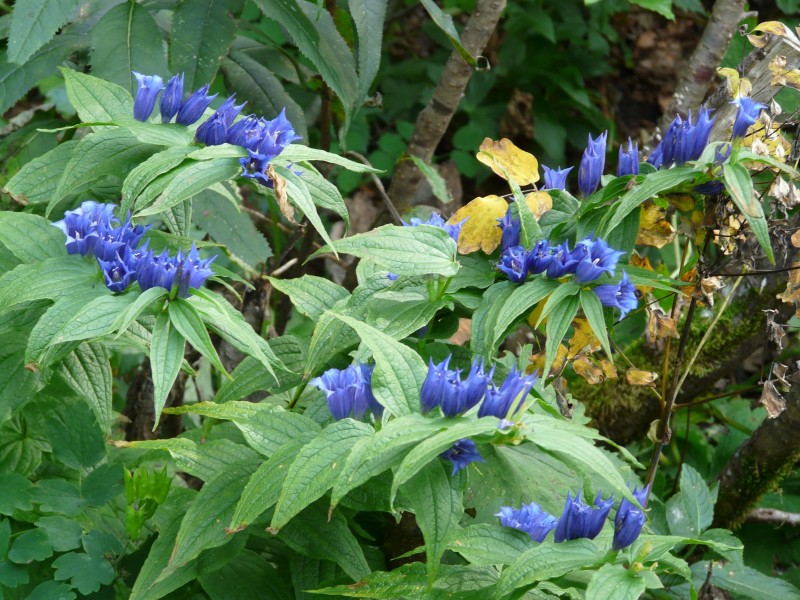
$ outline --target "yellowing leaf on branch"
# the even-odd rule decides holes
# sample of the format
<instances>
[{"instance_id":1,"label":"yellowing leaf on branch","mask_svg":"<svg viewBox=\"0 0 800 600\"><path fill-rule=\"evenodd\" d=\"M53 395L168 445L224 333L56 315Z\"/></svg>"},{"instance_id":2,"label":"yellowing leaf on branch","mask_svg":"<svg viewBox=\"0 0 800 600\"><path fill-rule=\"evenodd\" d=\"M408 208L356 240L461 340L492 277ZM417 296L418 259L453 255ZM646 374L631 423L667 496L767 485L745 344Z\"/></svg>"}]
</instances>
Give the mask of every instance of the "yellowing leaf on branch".
<instances>
[{"instance_id":1,"label":"yellowing leaf on branch","mask_svg":"<svg viewBox=\"0 0 800 600\"><path fill-rule=\"evenodd\" d=\"M575 359L575 360L572 364L574 372L581 377L590 385L596 385L601 383L605 380L605 376L603 370L592 362L588 357L581 355Z\"/></svg>"},{"instance_id":2,"label":"yellowing leaf on branch","mask_svg":"<svg viewBox=\"0 0 800 600\"><path fill-rule=\"evenodd\" d=\"M572 359L581 354L590 354L601 349L601 344L594 334L586 318L577 318L573 320L574 334L569 341L568 359Z\"/></svg>"},{"instance_id":3,"label":"yellowing leaf on branch","mask_svg":"<svg viewBox=\"0 0 800 600\"><path fill-rule=\"evenodd\" d=\"M655 387L655 382L658 377L658 373L633 368L629 368L626 372L626 377L628 384L632 386Z\"/></svg>"},{"instance_id":4,"label":"yellowing leaf on branch","mask_svg":"<svg viewBox=\"0 0 800 600\"><path fill-rule=\"evenodd\" d=\"M634 251L630 256L630 265L651 271L655 276L655 271L650 262L648 257L641 257ZM644 295L651 293L655 289L651 286L637 285L637 289Z\"/></svg>"},{"instance_id":5,"label":"yellowing leaf on branch","mask_svg":"<svg viewBox=\"0 0 800 600\"><path fill-rule=\"evenodd\" d=\"M526 203L537 220L546 212L552 209L553 205L552 198L549 193L541 191L531 192L525 196Z\"/></svg>"},{"instance_id":6,"label":"yellowing leaf on branch","mask_svg":"<svg viewBox=\"0 0 800 600\"><path fill-rule=\"evenodd\" d=\"M505 200L495 195L483 197L478 197L459 209L450 219L447 223L454 224L466 219L459 234L458 249L461 254L467 254L480 250L488 254L492 253L501 243L502 232L498 222L506 213L508 205Z\"/></svg>"},{"instance_id":7,"label":"yellowing leaf on branch","mask_svg":"<svg viewBox=\"0 0 800 600\"><path fill-rule=\"evenodd\" d=\"M558 347L555 360L554 360L548 375L552 375L560 373L566 364L568 351L566 346L562 343ZM530 364L526 369L527 374L538 372L540 377L542 377L546 358L544 350L529 357Z\"/></svg>"},{"instance_id":8,"label":"yellowing leaf on branch","mask_svg":"<svg viewBox=\"0 0 800 600\"><path fill-rule=\"evenodd\" d=\"M745 78L740 78L739 72L735 69L729 68L718 68L717 73L721 76L726 78L727 85L731 95L733 97L749 96L752 89L752 86L749 80Z\"/></svg>"},{"instance_id":9,"label":"yellowing leaf on branch","mask_svg":"<svg viewBox=\"0 0 800 600\"><path fill-rule=\"evenodd\" d=\"M641 206L639 231L637 237L637 244L646 245L661 248L672 241L675 236L675 231L671 224L666 220L666 210L651 201L647 201Z\"/></svg>"},{"instance_id":10,"label":"yellowing leaf on branch","mask_svg":"<svg viewBox=\"0 0 800 600\"><path fill-rule=\"evenodd\" d=\"M493 141L487 137L480 146L480 151L477 155L477 159L491 168L495 174L506 180L506 173L518 186L530 185L539 180L538 161L533 155L519 148L509 140L505 138L498 141Z\"/></svg>"}]
</instances>

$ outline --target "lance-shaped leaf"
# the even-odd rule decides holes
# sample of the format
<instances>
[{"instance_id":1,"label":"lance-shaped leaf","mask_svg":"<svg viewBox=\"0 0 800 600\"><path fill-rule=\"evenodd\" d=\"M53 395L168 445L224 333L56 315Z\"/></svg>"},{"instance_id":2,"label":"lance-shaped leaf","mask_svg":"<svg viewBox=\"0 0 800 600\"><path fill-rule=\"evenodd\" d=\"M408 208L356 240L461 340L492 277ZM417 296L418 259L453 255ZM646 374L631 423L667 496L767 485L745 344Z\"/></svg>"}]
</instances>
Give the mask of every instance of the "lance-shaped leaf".
<instances>
[{"instance_id":1,"label":"lance-shaped leaf","mask_svg":"<svg viewBox=\"0 0 800 600\"><path fill-rule=\"evenodd\" d=\"M170 321L168 313L166 311L159 313L153 329L151 346L150 359L154 389L155 427L157 426L168 395L176 379L182 363L185 347L185 340Z\"/></svg>"}]
</instances>

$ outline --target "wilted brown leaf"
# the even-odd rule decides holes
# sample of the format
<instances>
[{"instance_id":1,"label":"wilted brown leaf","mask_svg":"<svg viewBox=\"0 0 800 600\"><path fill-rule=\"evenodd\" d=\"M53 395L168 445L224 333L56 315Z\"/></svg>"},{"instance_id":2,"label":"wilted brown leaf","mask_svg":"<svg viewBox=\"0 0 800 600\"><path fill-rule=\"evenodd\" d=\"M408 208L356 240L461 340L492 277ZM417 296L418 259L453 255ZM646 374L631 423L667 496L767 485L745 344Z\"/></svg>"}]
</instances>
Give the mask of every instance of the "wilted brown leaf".
<instances>
[{"instance_id":1,"label":"wilted brown leaf","mask_svg":"<svg viewBox=\"0 0 800 600\"><path fill-rule=\"evenodd\" d=\"M680 280L692 284L681 288L681 292L685 295L690 297L694 294L695 284L697 279L698 273L696 268L693 268L681 275Z\"/></svg>"},{"instance_id":2,"label":"wilted brown leaf","mask_svg":"<svg viewBox=\"0 0 800 600\"><path fill-rule=\"evenodd\" d=\"M709 277L701 280L699 290L702 297L709 306L714 307L714 293L725 286L722 279L718 277Z\"/></svg>"},{"instance_id":3,"label":"wilted brown leaf","mask_svg":"<svg viewBox=\"0 0 800 600\"><path fill-rule=\"evenodd\" d=\"M786 375L788 371L788 366L781 363L773 363L773 367L772 374L779 382L788 388L791 387L791 383L786 379Z\"/></svg>"},{"instance_id":4,"label":"wilted brown leaf","mask_svg":"<svg viewBox=\"0 0 800 600\"><path fill-rule=\"evenodd\" d=\"M533 184L540 179L537 159L531 154L518 148L515 144L506 138L494 141L487 137L480 146L480 151L477 155L477 159L491 168L495 174L505 179L507 174L517 184L521 186Z\"/></svg>"},{"instance_id":5,"label":"wilted brown leaf","mask_svg":"<svg viewBox=\"0 0 800 600\"><path fill-rule=\"evenodd\" d=\"M666 210L651 201L647 201L642 205L637 243L640 244L661 248L672 241L675 236L675 231L672 226L666 219Z\"/></svg>"},{"instance_id":6,"label":"wilted brown leaf","mask_svg":"<svg viewBox=\"0 0 800 600\"><path fill-rule=\"evenodd\" d=\"M634 266L656 273L647 257L640 257L637 253L633 252L630 256L630 264ZM651 286L638 285L637 288L644 296L652 292L654 288Z\"/></svg>"},{"instance_id":7,"label":"wilted brown leaf","mask_svg":"<svg viewBox=\"0 0 800 600\"><path fill-rule=\"evenodd\" d=\"M449 219L448 223L453 224L466 220L462 226L458 242L458 249L461 254L467 254L480 250L488 254L492 253L500 244L502 233L498 220L505 215L508 205L505 200L495 195L476 198L461 208Z\"/></svg>"},{"instance_id":8,"label":"wilted brown leaf","mask_svg":"<svg viewBox=\"0 0 800 600\"><path fill-rule=\"evenodd\" d=\"M576 358L572 364L575 373L584 379L589 385L596 385L602 383L605 379L605 377L602 369L594 364L588 357L581 355Z\"/></svg>"},{"instance_id":9,"label":"wilted brown leaf","mask_svg":"<svg viewBox=\"0 0 800 600\"><path fill-rule=\"evenodd\" d=\"M600 349L601 345L599 341L594 334L586 318L577 318L573 320L574 334L569 341L569 350L567 356L570 360L581 354L590 354Z\"/></svg>"},{"instance_id":10,"label":"wilted brown leaf","mask_svg":"<svg viewBox=\"0 0 800 600\"><path fill-rule=\"evenodd\" d=\"M557 349L556 357L551 367L549 375L560 373L563 369L567 360L567 348L562 342ZM530 374L537 371L542 376L545 363L545 352L543 351L532 355L529 359L531 364L526 368L526 373Z\"/></svg>"},{"instance_id":11,"label":"wilted brown leaf","mask_svg":"<svg viewBox=\"0 0 800 600\"><path fill-rule=\"evenodd\" d=\"M796 313L800 318L800 262L793 262L791 266L793 270L790 270L786 290L782 293L777 295L777 298L788 304L794 304L796 308Z\"/></svg>"},{"instance_id":12,"label":"wilted brown leaf","mask_svg":"<svg viewBox=\"0 0 800 600\"><path fill-rule=\"evenodd\" d=\"M680 211L684 212L688 212L694 209L696 205L696 200L691 194L676 193L674 194L668 194L666 198L668 202Z\"/></svg>"},{"instance_id":13,"label":"wilted brown leaf","mask_svg":"<svg viewBox=\"0 0 800 600\"><path fill-rule=\"evenodd\" d=\"M800 230L796 230L792 235L790 239L792 245L797 248L800 248Z\"/></svg>"},{"instance_id":14,"label":"wilted brown leaf","mask_svg":"<svg viewBox=\"0 0 800 600\"><path fill-rule=\"evenodd\" d=\"M760 398L760 402L766 409L768 417L773 419L780 415L785 410L786 406L785 400L777 390L773 381L769 380L764 383L762 394Z\"/></svg>"},{"instance_id":15,"label":"wilted brown leaf","mask_svg":"<svg viewBox=\"0 0 800 600\"><path fill-rule=\"evenodd\" d=\"M607 379L618 379L618 373L616 367L607 359L600 359L600 366L604 374Z\"/></svg>"},{"instance_id":16,"label":"wilted brown leaf","mask_svg":"<svg viewBox=\"0 0 800 600\"><path fill-rule=\"evenodd\" d=\"M669 337L678 339L680 336L677 330L677 325L674 319L668 316L661 308L656 305L647 306L647 331L649 340L655 340Z\"/></svg>"},{"instance_id":17,"label":"wilted brown leaf","mask_svg":"<svg viewBox=\"0 0 800 600\"><path fill-rule=\"evenodd\" d=\"M655 383L658 377L658 374L654 372L633 368L629 368L626 372L626 379L628 384L634 386L655 387Z\"/></svg>"},{"instance_id":18,"label":"wilted brown leaf","mask_svg":"<svg viewBox=\"0 0 800 600\"><path fill-rule=\"evenodd\" d=\"M768 340L773 342L777 345L779 350L783 348L783 342L786 334L782 325L775 322L775 317L778 312L776 309L767 309L763 311L766 315L767 327L767 336Z\"/></svg>"},{"instance_id":19,"label":"wilted brown leaf","mask_svg":"<svg viewBox=\"0 0 800 600\"><path fill-rule=\"evenodd\" d=\"M273 181L274 194L278 203L279 209L285 218L295 225L297 223L294 218L294 207L289 203L286 189L287 185L287 181L282 177L276 173L271 163L267 168L266 173L267 177Z\"/></svg>"}]
</instances>

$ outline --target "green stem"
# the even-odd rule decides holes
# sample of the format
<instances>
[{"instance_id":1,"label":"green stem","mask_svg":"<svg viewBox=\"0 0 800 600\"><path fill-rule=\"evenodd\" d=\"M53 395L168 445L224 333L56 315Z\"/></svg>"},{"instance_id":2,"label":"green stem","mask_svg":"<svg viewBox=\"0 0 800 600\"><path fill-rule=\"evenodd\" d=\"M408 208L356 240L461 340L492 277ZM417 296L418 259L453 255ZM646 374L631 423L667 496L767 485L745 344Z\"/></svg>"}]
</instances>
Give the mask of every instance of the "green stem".
<instances>
[{"instance_id":1,"label":"green stem","mask_svg":"<svg viewBox=\"0 0 800 600\"><path fill-rule=\"evenodd\" d=\"M291 410L294 408L303 392L307 386L307 382L304 382L296 388L294 395L289 403L287 409Z\"/></svg>"}]
</instances>

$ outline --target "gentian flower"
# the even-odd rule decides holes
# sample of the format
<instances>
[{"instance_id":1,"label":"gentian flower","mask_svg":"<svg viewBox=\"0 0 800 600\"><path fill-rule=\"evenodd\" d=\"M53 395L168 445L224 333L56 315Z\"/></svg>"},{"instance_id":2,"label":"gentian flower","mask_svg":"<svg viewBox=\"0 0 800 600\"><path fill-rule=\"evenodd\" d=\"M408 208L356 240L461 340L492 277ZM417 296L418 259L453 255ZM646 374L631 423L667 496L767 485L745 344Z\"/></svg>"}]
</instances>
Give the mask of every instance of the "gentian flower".
<instances>
[{"instance_id":1,"label":"gentian flower","mask_svg":"<svg viewBox=\"0 0 800 600\"><path fill-rule=\"evenodd\" d=\"M246 103L235 106L235 94L225 100L225 102L203 123L198 128L196 132L196 139L201 142L207 145L218 145L227 142L228 129L232 124L234 120Z\"/></svg>"},{"instance_id":2,"label":"gentian flower","mask_svg":"<svg viewBox=\"0 0 800 600\"><path fill-rule=\"evenodd\" d=\"M408 224L404 223L405 226L414 227L421 225L430 225L442 229L457 243L459 235L466 218L454 225L449 224L436 212L432 212L428 220L424 221L418 218L411 218Z\"/></svg>"},{"instance_id":3,"label":"gentian flower","mask_svg":"<svg viewBox=\"0 0 800 600\"><path fill-rule=\"evenodd\" d=\"M138 84L138 88L134 103L134 118L142 122L147 121L154 108L157 97L159 93L163 88L163 81L161 77L157 75L144 75L134 71L133 72Z\"/></svg>"},{"instance_id":4,"label":"gentian flower","mask_svg":"<svg viewBox=\"0 0 800 600\"><path fill-rule=\"evenodd\" d=\"M510 507L501 507L500 512L495 515L499 517L502 525L508 527L523 531L529 534L531 538L540 543L544 541L549 532L557 526L558 520L556 517L546 512L536 503L524 504L518 509L514 509Z\"/></svg>"},{"instance_id":5,"label":"gentian flower","mask_svg":"<svg viewBox=\"0 0 800 600\"><path fill-rule=\"evenodd\" d=\"M375 365L369 366L360 362L359 367L361 375L365 383L364 391L369 408L377 420L383 416L384 408L376 399L372 391L372 376L374 371Z\"/></svg>"},{"instance_id":6,"label":"gentian flower","mask_svg":"<svg viewBox=\"0 0 800 600\"><path fill-rule=\"evenodd\" d=\"M112 261L116 259L118 254L122 255L126 246L135 248L145 233L150 229L151 225L145 226L140 225L132 226L129 214L125 222L121 226L114 228L110 223L99 223L97 229L98 237L94 249L94 253L98 260L108 261Z\"/></svg>"},{"instance_id":7,"label":"gentian flower","mask_svg":"<svg viewBox=\"0 0 800 600\"><path fill-rule=\"evenodd\" d=\"M574 274L579 261L575 257L569 249L568 243L566 242L558 246L551 248L551 259L547 267L546 273L548 278L553 279L557 279L567 274Z\"/></svg>"},{"instance_id":8,"label":"gentian flower","mask_svg":"<svg viewBox=\"0 0 800 600\"><path fill-rule=\"evenodd\" d=\"M613 275L619 259L625 253L611 248L601 239L592 240L587 238L577 243L571 255L578 260L575 271L577 283L584 283L593 281L599 278L604 272Z\"/></svg>"},{"instance_id":9,"label":"gentian flower","mask_svg":"<svg viewBox=\"0 0 800 600\"><path fill-rule=\"evenodd\" d=\"M733 126L732 139L745 137L749 128L755 123L761 111L767 108L767 106L756 101L749 97L740 97L730 103L737 105L738 108Z\"/></svg>"},{"instance_id":10,"label":"gentian flower","mask_svg":"<svg viewBox=\"0 0 800 600\"><path fill-rule=\"evenodd\" d=\"M136 264L136 279L143 291L155 287L162 287L171 291L173 286L177 285L177 296L184 298L189 296L189 288L200 288L213 273L209 266L217 256L204 260L200 259L197 250L193 244L191 249L187 254L179 250L175 257L170 256L166 248L159 256L152 252L148 252L140 256Z\"/></svg>"},{"instance_id":11,"label":"gentian flower","mask_svg":"<svg viewBox=\"0 0 800 600\"><path fill-rule=\"evenodd\" d=\"M332 368L326 371L319 377L312 379L309 383L325 393L331 413L336 420L340 420L349 417L361 419L368 408L368 401L365 389L367 385L360 367L352 365L343 370Z\"/></svg>"},{"instance_id":12,"label":"gentian flower","mask_svg":"<svg viewBox=\"0 0 800 600\"><path fill-rule=\"evenodd\" d=\"M520 230L521 224L519 218L513 218L512 213L511 206L509 206L503 218L497 219L498 225L502 231L501 243L500 244L501 251L505 251L509 248L520 244Z\"/></svg>"},{"instance_id":13,"label":"gentian flower","mask_svg":"<svg viewBox=\"0 0 800 600\"><path fill-rule=\"evenodd\" d=\"M494 372L494 366L489 373L485 373L483 360L479 358L475 358L466 379L463 383L462 398L463 396L463 408L460 412L466 412L478 404L483 399L486 394Z\"/></svg>"},{"instance_id":14,"label":"gentian flower","mask_svg":"<svg viewBox=\"0 0 800 600\"><path fill-rule=\"evenodd\" d=\"M660 142L653 151L646 161L657 169L659 169L664 165L663 147Z\"/></svg>"},{"instance_id":15,"label":"gentian flower","mask_svg":"<svg viewBox=\"0 0 800 600\"><path fill-rule=\"evenodd\" d=\"M487 391L478 413L478 417L489 416L494 416L501 419L505 419L516 414L520 409L525 398L538 378L536 374L526 376L514 366L498 389L493 383ZM508 414L513 405L515 407L512 415ZM516 402L521 397L522 401Z\"/></svg>"},{"instance_id":16,"label":"gentian flower","mask_svg":"<svg viewBox=\"0 0 800 600\"><path fill-rule=\"evenodd\" d=\"M715 120L715 118L710 118L710 111L705 108L701 108L696 121L692 137L692 146L691 157L687 160L695 160L699 159L708 143L709 136Z\"/></svg>"},{"instance_id":17,"label":"gentian flower","mask_svg":"<svg viewBox=\"0 0 800 600\"><path fill-rule=\"evenodd\" d=\"M544 189L548 189L565 190L567 177L573 167L569 167L565 169L552 169L547 166L543 165L544 175Z\"/></svg>"},{"instance_id":18,"label":"gentian flower","mask_svg":"<svg viewBox=\"0 0 800 600\"><path fill-rule=\"evenodd\" d=\"M622 280L617 284L605 284L597 286L593 289L603 305L615 308L619 308L621 312L620 318L624 318L629 311L634 310L638 307L638 301L635 287L628 278L627 273L623 272Z\"/></svg>"},{"instance_id":19,"label":"gentian flower","mask_svg":"<svg viewBox=\"0 0 800 600\"><path fill-rule=\"evenodd\" d=\"M181 105L177 114L176 123L183 125L191 125L200 119L206 110L217 95L208 96L209 86L207 83L191 94Z\"/></svg>"},{"instance_id":20,"label":"gentian flower","mask_svg":"<svg viewBox=\"0 0 800 600\"><path fill-rule=\"evenodd\" d=\"M183 99L184 74L180 73L175 75L170 79L165 87L161 98L159 107L162 121L162 123L167 123L179 112Z\"/></svg>"},{"instance_id":21,"label":"gentian flower","mask_svg":"<svg viewBox=\"0 0 800 600\"><path fill-rule=\"evenodd\" d=\"M421 389L421 406L423 415L439 406L443 415L451 417L459 415L477 405L486 393L493 370L488 375L484 372L482 360L476 358L466 379L462 380L460 369L451 370L448 367L452 354L438 365L434 365L433 361L429 358L429 368L428 373Z\"/></svg>"},{"instance_id":22,"label":"gentian flower","mask_svg":"<svg viewBox=\"0 0 800 600\"><path fill-rule=\"evenodd\" d=\"M266 175L266 170L269 162L279 155L288 144L300 138L295 132L291 124L286 117L284 108L276 118L270 121L250 116L229 128L227 141L241 146L248 150L249 157L240 158L240 163L243 169L242 176L257 180L270 188L273 184ZM243 125L238 125L243 121L247 122Z\"/></svg>"},{"instance_id":23,"label":"gentian flower","mask_svg":"<svg viewBox=\"0 0 800 600\"><path fill-rule=\"evenodd\" d=\"M700 157L707 143L714 120L707 109L703 108L699 112L696 122L693 122L691 111L685 121L677 114L661 141L647 161L656 168L667 167L674 163L680 166L691 160L695 160Z\"/></svg>"},{"instance_id":24,"label":"gentian flower","mask_svg":"<svg viewBox=\"0 0 800 600\"><path fill-rule=\"evenodd\" d=\"M634 175L638 175L639 171L639 159L638 144L634 144L629 136L627 150L621 145L619 148L619 157L617 171L617 176Z\"/></svg>"},{"instance_id":25,"label":"gentian flower","mask_svg":"<svg viewBox=\"0 0 800 600\"><path fill-rule=\"evenodd\" d=\"M135 281L135 269L130 268L128 264L118 255L112 261L105 261L98 258L98 262L103 272L107 288L114 292L122 292Z\"/></svg>"},{"instance_id":26,"label":"gentian flower","mask_svg":"<svg viewBox=\"0 0 800 600\"><path fill-rule=\"evenodd\" d=\"M616 551L620 550L630 545L637 539L640 534L646 519L643 511L635 506L625 498L623 498L615 516L614 525L614 533L612 549ZM644 506L649 490L649 486L647 486L640 491L634 487L633 494L642 506Z\"/></svg>"},{"instance_id":27,"label":"gentian flower","mask_svg":"<svg viewBox=\"0 0 800 600\"><path fill-rule=\"evenodd\" d=\"M607 131L593 140L590 134L588 138L588 145L584 152L579 168L578 179L579 189L584 197L588 197L598 188L600 184L605 162Z\"/></svg>"},{"instance_id":28,"label":"gentian flower","mask_svg":"<svg viewBox=\"0 0 800 600\"><path fill-rule=\"evenodd\" d=\"M536 275L545 272L553 260L553 255L551 247L547 240L538 240L531 251L527 254L526 261L526 265L529 273Z\"/></svg>"},{"instance_id":29,"label":"gentian flower","mask_svg":"<svg viewBox=\"0 0 800 600\"><path fill-rule=\"evenodd\" d=\"M420 394L421 400L421 410L422 414L426 414L441 404L448 375L451 372L448 368L452 355L451 355L437 365L433 364L433 359L429 357L429 367L428 372L422 386Z\"/></svg>"},{"instance_id":30,"label":"gentian flower","mask_svg":"<svg viewBox=\"0 0 800 600\"><path fill-rule=\"evenodd\" d=\"M116 205L99 203L95 201L84 201L78 209L66 211L63 219L52 224L57 227L64 233L67 238L65 244L69 254L92 255L100 236L100 228L109 228L112 222L119 222L113 214Z\"/></svg>"},{"instance_id":31,"label":"gentian flower","mask_svg":"<svg viewBox=\"0 0 800 600\"><path fill-rule=\"evenodd\" d=\"M452 462L453 466L451 476L453 476L460 470L467 467L471 462L486 462L477 449L475 442L467 438L463 438L455 443L452 447L439 455L443 458Z\"/></svg>"},{"instance_id":32,"label":"gentian flower","mask_svg":"<svg viewBox=\"0 0 800 600\"><path fill-rule=\"evenodd\" d=\"M496 266L507 275L508 279L515 283L523 283L527 277L527 263L526 265L527 254L523 246L519 245L508 248L502 253L500 261Z\"/></svg>"},{"instance_id":33,"label":"gentian flower","mask_svg":"<svg viewBox=\"0 0 800 600\"><path fill-rule=\"evenodd\" d=\"M595 508L586 504L582 501L580 491L573 500L568 492L564 510L555 529L555 542L559 543L568 540L583 538L594 539L601 531L614 500L610 496L608 500L603 501L599 492L593 503Z\"/></svg>"}]
</instances>

